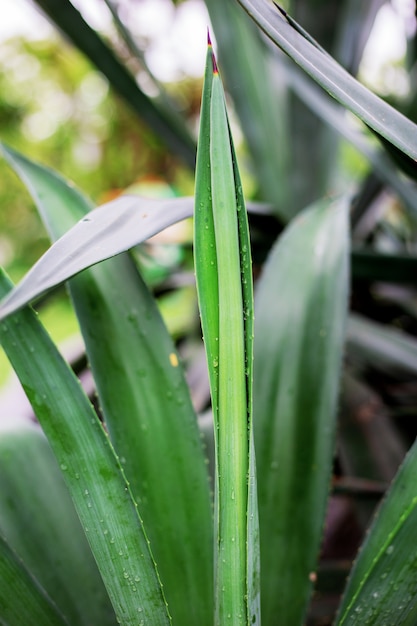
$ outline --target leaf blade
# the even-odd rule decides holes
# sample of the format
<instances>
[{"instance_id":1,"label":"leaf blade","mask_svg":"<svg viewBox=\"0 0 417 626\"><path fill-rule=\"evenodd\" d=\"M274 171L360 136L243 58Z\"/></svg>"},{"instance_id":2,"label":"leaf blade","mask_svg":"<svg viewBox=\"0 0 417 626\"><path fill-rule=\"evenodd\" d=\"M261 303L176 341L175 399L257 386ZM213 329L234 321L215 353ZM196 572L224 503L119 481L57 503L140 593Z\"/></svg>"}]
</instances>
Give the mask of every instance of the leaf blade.
<instances>
[{"instance_id":1,"label":"leaf blade","mask_svg":"<svg viewBox=\"0 0 417 626\"><path fill-rule=\"evenodd\" d=\"M0 589L0 621L10 626L19 626L24 618L26 623L34 622L48 626L69 626L67 622L47 596L44 591L27 570L11 549L0 533L0 578L1 582ZM24 597L24 603L20 602Z\"/></svg>"},{"instance_id":2,"label":"leaf blade","mask_svg":"<svg viewBox=\"0 0 417 626\"><path fill-rule=\"evenodd\" d=\"M118 618L133 626L137 623L138 609L142 609L144 619L148 618L163 626L169 625L170 621L154 564L143 528L116 455L93 409L81 389L79 383L58 352L32 311L27 308L0 324L0 338L4 349L12 363L57 458L74 502ZM12 286L3 271L0 275L0 294L4 295ZM136 576L143 584L137 587L134 583ZM55 416L61 416L59 424Z\"/></svg>"},{"instance_id":3,"label":"leaf blade","mask_svg":"<svg viewBox=\"0 0 417 626\"><path fill-rule=\"evenodd\" d=\"M278 12L278 10L262 0L237 0L271 40L289 56L321 86L332 96L356 115L371 128L415 161L417 160L417 126L404 116L387 104L357 81L326 53L324 52Z\"/></svg>"},{"instance_id":4,"label":"leaf blade","mask_svg":"<svg viewBox=\"0 0 417 626\"><path fill-rule=\"evenodd\" d=\"M176 350L163 323L155 302L128 255L121 255L89 270L71 281L70 290L80 323L106 424L119 456L124 459L123 467L147 528L174 622L184 623L188 620L201 624L212 624L212 542L211 507L208 478L195 415ZM89 202L57 175L16 155L14 160L31 189L53 238L57 238L88 209ZM178 579L179 568L183 575Z\"/></svg>"},{"instance_id":5,"label":"leaf blade","mask_svg":"<svg viewBox=\"0 0 417 626\"><path fill-rule=\"evenodd\" d=\"M263 617L267 623L276 623L288 626L302 623L314 576L325 512L332 465L338 381L340 369L347 304L348 278L347 201L333 201L326 199L304 212L292 222L274 248L264 269L255 297L254 404L255 443L257 451L261 545Z\"/></svg>"},{"instance_id":6,"label":"leaf blade","mask_svg":"<svg viewBox=\"0 0 417 626\"><path fill-rule=\"evenodd\" d=\"M28 569L69 622L87 626L94 623L112 626L117 622L106 591L65 485L58 465L45 438L39 429L30 425L2 433L0 437L0 532Z\"/></svg>"}]
</instances>

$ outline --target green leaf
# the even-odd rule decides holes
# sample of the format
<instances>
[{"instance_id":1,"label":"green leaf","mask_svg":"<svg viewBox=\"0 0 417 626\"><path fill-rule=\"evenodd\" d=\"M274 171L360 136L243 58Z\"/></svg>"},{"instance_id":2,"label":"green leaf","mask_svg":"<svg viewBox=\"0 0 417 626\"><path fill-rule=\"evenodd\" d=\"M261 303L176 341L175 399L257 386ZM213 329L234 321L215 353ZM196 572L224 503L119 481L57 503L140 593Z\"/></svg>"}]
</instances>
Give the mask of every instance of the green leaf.
<instances>
[{"instance_id":1,"label":"green leaf","mask_svg":"<svg viewBox=\"0 0 417 626\"><path fill-rule=\"evenodd\" d=\"M121 255L89 270L71 281L70 290L80 323L106 424L141 512L158 566L174 623L185 623L189 620L202 625L212 623L212 532L210 495L207 471L196 420L178 356L153 299L128 255ZM88 201L54 173L28 161L15 153L10 160L31 189L44 220L54 238L58 237L88 209Z\"/></svg>"},{"instance_id":2,"label":"green leaf","mask_svg":"<svg viewBox=\"0 0 417 626\"><path fill-rule=\"evenodd\" d=\"M255 25L235 2L225 2L221 0L206 0L218 47L218 54L222 67L222 73L228 93L232 96L234 105L239 116L249 149L248 155L259 185L260 196L272 203L276 214L287 222L294 212L294 203L289 201L289 191L291 142L289 138L288 115L288 94L285 88L285 78L281 67L277 68Z\"/></svg>"},{"instance_id":3,"label":"green leaf","mask_svg":"<svg viewBox=\"0 0 417 626\"><path fill-rule=\"evenodd\" d=\"M195 263L199 304L209 372L215 429L216 462L215 501L215 624L221 625L227 623L238 625L259 623L259 571L256 487L254 472L252 429L252 371L253 303L250 249L247 219L240 180L225 105L223 89L210 43L207 57L197 161L195 211Z\"/></svg>"},{"instance_id":4,"label":"green leaf","mask_svg":"<svg viewBox=\"0 0 417 626\"><path fill-rule=\"evenodd\" d=\"M371 92L354 78L316 44L294 21L283 16L277 8L263 0L238 0L251 17L272 41L279 47L333 97L356 115L372 129L413 159L417 161L417 126L404 116Z\"/></svg>"},{"instance_id":5,"label":"green leaf","mask_svg":"<svg viewBox=\"0 0 417 626\"><path fill-rule=\"evenodd\" d=\"M325 199L293 220L272 251L266 264L255 295L254 415L255 439L258 468L259 513L261 534L262 614L266 623L287 626L302 624L314 576L324 520L333 456L337 403L348 296L348 201Z\"/></svg>"},{"instance_id":6,"label":"green leaf","mask_svg":"<svg viewBox=\"0 0 417 626\"><path fill-rule=\"evenodd\" d=\"M118 619L124 624L135 626L142 619L156 625L168 625L170 621L146 535L121 467L109 439L75 376L62 358L31 309L25 309L0 324L0 340L21 382L58 461ZM0 296L11 289L10 282L2 272L0 278Z\"/></svg>"},{"instance_id":7,"label":"green leaf","mask_svg":"<svg viewBox=\"0 0 417 626\"><path fill-rule=\"evenodd\" d=\"M109 599L63 479L58 465L45 438L38 428L29 425L0 433L0 532L17 555L71 624L85 625L98 624L105 626L116 625L116 619ZM23 623L30 623L32 619L20 617ZM22 602L13 598L21 606Z\"/></svg>"},{"instance_id":8,"label":"green leaf","mask_svg":"<svg viewBox=\"0 0 417 626\"><path fill-rule=\"evenodd\" d=\"M108 80L111 85L125 100L131 107L157 134L160 139L175 153L179 155L190 167L194 167L195 151L195 146L182 118L173 108L169 109L160 105L146 95L138 86L134 78L125 66L92 28L85 21L82 16L69 0L35 0L37 4L50 19L87 57Z\"/></svg>"},{"instance_id":9,"label":"green leaf","mask_svg":"<svg viewBox=\"0 0 417 626\"><path fill-rule=\"evenodd\" d=\"M175 222L192 215L192 198L164 200L144 199L133 196L123 196L96 209L84 217L54 244L26 275L18 286L2 304L0 319L17 310L50 289L64 282L81 271L99 262L126 251ZM23 163L24 157L17 157L15 152L13 157ZM65 207L65 195L59 205Z\"/></svg>"},{"instance_id":10,"label":"green leaf","mask_svg":"<svg viewBox=\"0 0 417 626\"><path fill-rule=\"evenodd\" d=\"M68 622L62 616L37 582L30 574L0 534L0 623L9 626L20 626L24 623L29 624L42 624L42 626L68 626Z\"/></svg>"},{"instance_id":11,"label":"green leaf","mask_svg":"<svg viewBox=\"0 0 417 626\"><path fill-rule=\"evenodd\" d=\"M128 250L174 223L193 215L193 198L189 197L161 200L142 198L132 195L120 197L95 209L86 216L85 212L92 206L81 194L66 183L58 174L47 168L40 168L55 177L60 191L54 197L57 218L56 227L64 231L68 230L39 260L17 286L0 304L0 320L54 287L64 282L88 267ZM9 147L0 144L1 149L11 165L17 169L24 178L29 190L41 200L43 195L49 193L49 186L44 184L42 175L36 181L36 190L32 179L38 171L39 167ZM80 221L74 225L74 216L70 217L66 216L66 205L76 199ZM268 205L252 203L249 209L255 213L271 212ZM51 237L54 226L51 223L49 227Z\"/></svg>"},{"instance_id":12,"label":"green leaf","mask_svg":"<svg viewBox=\"0 0 417 626\"><path fill-rule=\"evenodd\" d=\"M365 363L381 371L399 375L410 374L415 376L417 372L417 340L413 337L394 328L367 319L357 314L350 314L347 327L347 335L346 339L347 349L351 357L358 358Z\"/></svg>"},{"instance_id":13,"label":"green leaf","mask_svg":"<svg viewBox=\"0 0 417 626\"><path fill-rule=\"evenodd\" d=\"M351 626L393 624L397 626L413 626L417 620L417 597L415 591L417 559L417 548L415 540L415 530L417 522L417 492L415 482L417 467L417 445L414 444L407 456L379 511L371 528L352 571L338 614L337 626Z\"/></svg>"}]
</instances>

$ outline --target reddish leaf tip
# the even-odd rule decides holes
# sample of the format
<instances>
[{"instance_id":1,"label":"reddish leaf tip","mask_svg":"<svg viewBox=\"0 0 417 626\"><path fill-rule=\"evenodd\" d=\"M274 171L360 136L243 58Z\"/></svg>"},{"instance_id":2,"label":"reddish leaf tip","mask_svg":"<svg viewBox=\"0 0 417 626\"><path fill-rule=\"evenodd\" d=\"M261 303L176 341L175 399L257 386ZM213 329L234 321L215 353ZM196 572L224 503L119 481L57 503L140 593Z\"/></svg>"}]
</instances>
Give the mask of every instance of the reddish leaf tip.
<instances>
[{"instance_id":1,"label":"reddish leaf tip","mask_svg":"<svg viewBox=\"0 0 417 626\"><path fill-rule=\"evenodd\" d=\"M210 33L208 29L208 47L209 47L211 51L211 55L213 67L213 72L214 74L218 74L218 68L215 55L212 46L212 41L211 43Z\"/></svg>"}]
</instances>

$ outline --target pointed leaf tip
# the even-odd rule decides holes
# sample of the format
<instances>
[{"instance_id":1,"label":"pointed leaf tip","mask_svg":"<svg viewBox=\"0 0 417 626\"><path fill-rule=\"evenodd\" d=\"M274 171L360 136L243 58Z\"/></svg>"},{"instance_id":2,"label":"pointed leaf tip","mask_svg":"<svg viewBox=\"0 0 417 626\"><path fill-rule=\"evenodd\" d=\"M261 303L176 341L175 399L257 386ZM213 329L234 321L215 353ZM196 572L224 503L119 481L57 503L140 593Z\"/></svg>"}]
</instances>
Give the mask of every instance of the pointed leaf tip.
<instances>
[{"instance_id":1,"label":"pointed leaf tip","mask_svg":"<svg viewBox=\"0 0 417 626\"><path fill-rule=\"evenodd\" d=\"M208 47L211 52L211 55L213 67L213 72L214 74L218 74L218 68L215 55L213 50L212 41L211 43L210 32L208 28L207 33L207 35Z\"/></svg>"}]
</instances>

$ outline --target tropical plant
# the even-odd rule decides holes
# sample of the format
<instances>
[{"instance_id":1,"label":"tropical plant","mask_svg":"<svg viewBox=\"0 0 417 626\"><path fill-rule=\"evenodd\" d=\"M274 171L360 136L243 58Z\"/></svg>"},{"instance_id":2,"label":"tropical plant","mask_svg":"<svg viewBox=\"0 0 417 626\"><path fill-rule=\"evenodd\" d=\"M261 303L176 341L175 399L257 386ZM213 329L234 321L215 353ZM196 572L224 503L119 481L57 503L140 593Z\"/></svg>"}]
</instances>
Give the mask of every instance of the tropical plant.
<instances>
[{"instance_id":1,"label":"tropical plant","mask_svg":"<svg viewBox=\"0 0 417 626\"><path fill-rule=\"evenodd\" d=\"M414 94L396 109L367 89L354 77L381 0L365 4L352 0L338 3L298 1L285 10L261 0L207 0L226 83L245 134L258 203L248 203L249 220L218 67L209 41L201 109L194 198L148 199L129 193L95 209L85 196L56 173L2 144L3 155L31 192L53 244L16 288L1 273L0 339L30 401L43 432L33 425L16 428L0 436L0 623L14 625L29 624L240 625L289 626L311 623L411 625L417 623L416 578L416 446L404 457L407 445L387 415L406 393L417 370L413 291L416 194L417 127L413 122ZM199 369L191 355L197 328L181 330L182 345L174 346L152 293L140 274L134 248L169 225L194 215L194 260L198 301L211 396L212 432L196 414L183 370L188 366L188 378ZM156 101L142 92L114 52L67 0L37 0L37 4L88 57L174 154L193 166L194 142L186 124L161 86ZM66 281L81 329L98 401L93 405L28 304ZM345 506L360 536L369 525L375 503L390 482L389 488L355 562L337 612L335 605L349 569L334 556L351 557L353 549L334 537ZM121 18L116 3L105 0L125 41L147 71L146 62ZM175 264L151 286L165 291L190 269ZM346 139L364 156L359 175L346 164ZM366 125L366 133L349 124L346 108ZM257 278L253 305L252 278ZM388 326L401 323L403 332Z\"/></svg>"}]
</instances>

